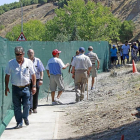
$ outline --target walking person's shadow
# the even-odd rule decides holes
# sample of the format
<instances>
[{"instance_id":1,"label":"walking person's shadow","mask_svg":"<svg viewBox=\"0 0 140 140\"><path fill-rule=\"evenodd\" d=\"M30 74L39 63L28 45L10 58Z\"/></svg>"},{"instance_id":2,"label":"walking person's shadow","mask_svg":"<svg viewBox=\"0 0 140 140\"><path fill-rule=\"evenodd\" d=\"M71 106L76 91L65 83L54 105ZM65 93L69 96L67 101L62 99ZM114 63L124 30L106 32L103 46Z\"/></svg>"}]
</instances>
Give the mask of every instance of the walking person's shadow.
<instances>
[{"instance_id":1,"label":"walking person's shadow","mask_svg":"<svg viewBox=\"0 0 140 140\"><path fill-rule=\"evenodd\" d=\"M3 126L4 124L5 130L10 130L15 129L15 127L7 128L6 129L7 125L3 122L2 121Z\"/></svg>"}]
</instances>

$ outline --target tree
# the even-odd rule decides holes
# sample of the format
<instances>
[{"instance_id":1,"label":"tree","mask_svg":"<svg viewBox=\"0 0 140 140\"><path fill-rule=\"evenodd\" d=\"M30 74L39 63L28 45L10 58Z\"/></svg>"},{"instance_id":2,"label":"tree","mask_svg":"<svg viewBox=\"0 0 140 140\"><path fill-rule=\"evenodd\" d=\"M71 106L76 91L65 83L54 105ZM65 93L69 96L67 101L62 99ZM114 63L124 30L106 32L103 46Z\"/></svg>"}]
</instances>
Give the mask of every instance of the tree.
<instances>
[{"instance_id":1,"label":"tree","mask_svg":"<svg viewBox=\"0 0 140 140\"><path fill-rule=\"evenodd\" d=\"M31 4L37 4L38 2L38 0L31 0Z\"/></svg>"},{"instance_id":2,"label":"tree","mask_svg":"<svg viewBox=\"0 0 140 140\"><path fill-rule=\"evenodd\" d=\"M55 37L54 41L65 42L70 41L70 35L66 35L62 33L58 34L57 33L56 39Z\"/></svg>"},{"instance_id":3,"label":"tree","mask_svg":"<svg viewBox=\"0 0 140 140\"><path fill-rule=\"evenodd\" d=\"M19 8L21 6L19 2L15 2L13 3L12 4L12 5L10 9L12 10L13 9Z\"/></svg>"},{"instance_id":4,"label":"tree","mask_svg":"<svg viewBox=\"0 0 140 140\"><path fill-rule=\"evenodd\" d=\"M95 41L98 40L106 40L110 41L114 39L120 40L118 39L119 35L118 30L120 23L120 21L115 18L108 7L104 7L102 4L98 3L97 4L89 0L85 5L85 0L70 0L72 1L67 1L68 5L64 5L64 8L62 9L56 9L55 12L57 16L52 20L47 22L46 24L47 32L47 40L49 40L53 41L56 37L56 36L64 31L72 35L74 27L76 26L77 35L78 35L80 39L85 40Z\"/></svg>"},{"instance_id":5,"label":"tree","mask_svg":"<svg viewBox=\"0 0 140 140\"><path fill-rule=\"evenodd\" d=\"M23 24L23 29L24 35L25 35L27 40L30 41L32 40L45 41L46 39L45 35L46 33L45 25L39 21L37 20L31 20L28 22ZM6 38L12 41L16 41L19 36L21 32L21 25L19 25L14 27L13 27L11 32L10 32L6 34Z\"/></svg>"},{"instance_id":6,"label":"tree","mask_svg":"<svg viewBox=\"0 0 140 140\"><path fill-rule=\"evenodd\" d=\"M46 1L48 0L38 0L38 4L39 3L42 5L48 2Z\"/></svg>"},{"instance_id":7,"label":"tree","mask_svg":"<svg viewBox=\"0 0 140 140\"><path fill-rule=\"evenodd\" d=\"M23 0L22 2L23 6L26 6L31 5L31 0Z\"/></svg>"},{"instance_id":8,"label":"tree","mask_svg":"<svg viewBox=\"0 0 140 140\"><path fill-rule=\"evenodd\" d=\"M126 40L130 40L133 36L133 32L135 28L134 23L131 21L124 21L121 25L120 32L119 30L120 36L120 38L121 42L125 42Z\"/></svg>"},{"instance_id":9,"label":"tree","mask_svg":"<svg viewBox=\"0 0 140 140\"><path fill-rule=\"evenodd\" d=\"M10 10L8 6L6 5L8 4L4 4L3 9L5 12L9 11Z\"/></svg>"},{"instance_id":10,"label":"tree","mask_svg":"<svg viewBox=\"0 0 140 140\"><path fill-rule=\"evenodd\" d=\"M69 41L72 41L81 40L80 36L78 35L78 31L76 26L75 26L71 35L71 37Z\"/></svg>"},{"instance_id":11,"label":"tree","mask_svg":"<svg viewBox=\"0 0 140 140\"><path fill-rule=\"evenodd\" d=\"M2 30L6 27L5 26L0 24L0 30Z\"/></svg>"},{"instance_id":12,"label":"tree","mask_svg":"<svg viewBox=\"0 0 140 140\"><path fill-rule=\"evenodd\" d=\"M60 8L65 7L63 6L69 4L66 2L70 0L59 0L58 3L59 8L62 7Z\"/></svg>"},{"instance_id":13,"label":"tree","mask_svg":"<svg viewBox=\"0 0 140 140\"><path fill-rule=\"evenodd\" d=\"M119 19L115 18L112 17L111 20L110 24L108 26L108 30L107 28L108 35L111 41L112 42L118 44L118 41L120 41L120 37L119 39L120 34L119 33L121 25L121 21Z\"/></svg>"},{"instance_id":14,"label":"tree","mask_svg":"<svg viewBox=\"0 0 140 140\"><path fill-rule=\"evenodd\" d=\"M4 13L5 12L2 7L1 5L0 7L0 15Z\"/></svg>"}]
</instances>

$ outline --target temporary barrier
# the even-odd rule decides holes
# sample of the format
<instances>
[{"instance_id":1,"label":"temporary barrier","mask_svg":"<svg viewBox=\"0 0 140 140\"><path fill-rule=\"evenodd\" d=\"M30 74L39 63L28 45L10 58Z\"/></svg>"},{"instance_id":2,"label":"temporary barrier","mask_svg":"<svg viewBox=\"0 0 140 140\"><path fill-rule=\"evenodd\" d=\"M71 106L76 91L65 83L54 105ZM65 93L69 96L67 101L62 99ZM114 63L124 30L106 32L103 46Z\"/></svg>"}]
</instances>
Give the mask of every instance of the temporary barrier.
<instances>
[{"instance_id":1,"label":"temporary barrier","mask_svg":"<svg viewBox=\"0 0 140 140\"><path fill-rule=\"evenodd\" d=\"M8 97L4 95L5 83L4 85L5 68L9 60L15 58L14 49L17 46L21 46L24 48L25 52L25 57L27 57L27 50L32 48L35 52L35 57L39 57L46 68L47 61L52 57L52 50L57 49L61 51L60 57L65 64L71 62L72 55L73 57L80 46L81 47L85 47L86 52L88 52L88 46L93 46L93 50L98 56L100 60L100 69L97 71L100 72L104 71L109 68L108 67L109 59L109 43L106 41L93 42L87 41L81 41L61 42L50 42L30 41L8 41L7 39L3 38L0 37L0 135L1 135L6 126L9 122L13 114L12 107L12 97L11 93L8 93ZM40 98L47 97L49 86L49 79L47 75L46 71L44 71L44 75L43 84L40 89L40 93L39 96ZM64 70L62 70L65 87L66 88L74 81L71 77L72 75L68 73L68 68ZM10 91L12 92L10 87L12 86L9 84Z\"/></svg>"},{"instance_id":2,"label":"temporary barrier","mask_svg":"<svg viewBox=\"0 0 140 140\"><path fill-rule=\"evenodd\" d=\"M138 73L135 62L133 59L132 62L133 73Z\"/></svg>"}]
</instances>

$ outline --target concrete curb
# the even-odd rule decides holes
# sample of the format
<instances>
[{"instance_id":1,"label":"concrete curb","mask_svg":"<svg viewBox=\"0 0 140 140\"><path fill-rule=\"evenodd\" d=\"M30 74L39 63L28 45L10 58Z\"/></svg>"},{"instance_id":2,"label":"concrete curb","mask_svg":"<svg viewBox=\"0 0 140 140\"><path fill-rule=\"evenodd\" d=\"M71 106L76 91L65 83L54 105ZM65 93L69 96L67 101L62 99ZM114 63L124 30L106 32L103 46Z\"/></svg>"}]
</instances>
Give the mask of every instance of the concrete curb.
<instances>
[{"instance_id":1,"label":"concrete curb","mask_svg":"<svg viewBox=\"0 0 140 140\"><path fill-rule=\"evenodd\" d=\"M58 130L59 120L59 112L57 112L55 124L54 135L53 139L57 139Z\"/></svg>"}]
</instances>

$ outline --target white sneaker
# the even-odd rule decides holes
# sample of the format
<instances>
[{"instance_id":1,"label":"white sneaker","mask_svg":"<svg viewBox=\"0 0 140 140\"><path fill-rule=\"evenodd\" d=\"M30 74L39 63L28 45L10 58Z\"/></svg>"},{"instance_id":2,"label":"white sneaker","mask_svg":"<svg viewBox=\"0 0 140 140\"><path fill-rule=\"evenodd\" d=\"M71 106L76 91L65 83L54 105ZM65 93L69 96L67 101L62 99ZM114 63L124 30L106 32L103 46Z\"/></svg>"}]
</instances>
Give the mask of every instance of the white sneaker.
<instances>
[{"instance_id":1,"label":"white sneaker","mask_svg":"<svg viewBox=\"0 0 140 140\"><path fill-rule=\"evenodd\" d=\"M74 101L79 102L80 100L80 94L78 93L76 93L76 100Z\"/></svg>"},{"instance_id":2,"label":"white sneaker","mask_svg":"<svg viewBox=\"0 0 140 140\"><path fill-rule=\"evenodd\" d=\"M52 105L58 105L58 103L54 101L53 103L52 101Z\"/></svg>"},{"instance_id":3,"label":"white sneaker","mask_svg":"<svg viewBox=\"0 0 140 140\"><path fill-rule=\"evenodd\" d=\"M80 97L80 101L83 101L84 99L84 94L81 94Z\"/></svg>"},{"instance_id":4,"label":"white sneaker","mask_svg":"<svg viewBox=\"0 0 140 140\"><path fill-rule=\"evenodd\" d=\"M60 99L56 98L55 101L59 104L63 104L63 103Z\"/></svg>"},{"instance_id":5,"label":"white sneaker","mask_svg":"<svg viewBox=\"0 0 140 140\"><path fill-rule=\"evenodd\" d=\"M76 96L76 102L79 102L80 100L80 91L81 90L77 89Z\"/></svg>"},{"instance_id":6,"label":"white sneaker","mask_svg":"<svg viewBox=\"0 0 140 140\"><path fill-rule=\"evenodd\" d=\"M76 92L77 93L79 93L80 95L81 92L78 88Z\"/></svg>"}]
</instances>

